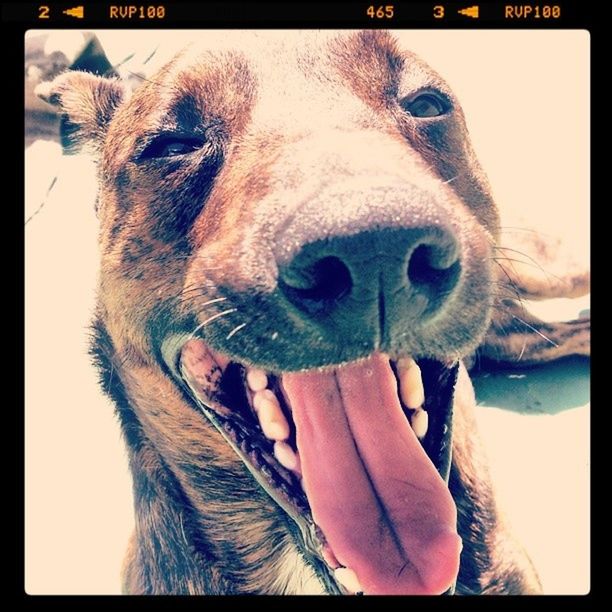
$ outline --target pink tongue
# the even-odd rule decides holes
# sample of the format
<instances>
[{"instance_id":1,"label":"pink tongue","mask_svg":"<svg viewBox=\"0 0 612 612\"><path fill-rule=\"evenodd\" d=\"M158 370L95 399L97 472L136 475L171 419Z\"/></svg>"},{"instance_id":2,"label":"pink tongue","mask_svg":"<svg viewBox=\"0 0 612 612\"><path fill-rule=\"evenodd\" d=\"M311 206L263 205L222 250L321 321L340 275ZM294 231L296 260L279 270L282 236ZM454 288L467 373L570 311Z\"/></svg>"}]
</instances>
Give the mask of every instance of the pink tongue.
<instances>
[{"instance_id":1,"label":"pink tongue","mask_svg":"<svg viewBox=\"0 0 612 612\"><path fill-rule=\"evenodd\" d=\"M398 399L397 384L387 356L376 354L367 360L327 372L290 373L283 375L283 386L292 407L305 488L314 518L339 562L355 572L365 592L369 594L440 594L450 587L458 573L461 540L456 532L456 508L448 489L424 451L403 413Z\"/></svg>"}]
</instances>

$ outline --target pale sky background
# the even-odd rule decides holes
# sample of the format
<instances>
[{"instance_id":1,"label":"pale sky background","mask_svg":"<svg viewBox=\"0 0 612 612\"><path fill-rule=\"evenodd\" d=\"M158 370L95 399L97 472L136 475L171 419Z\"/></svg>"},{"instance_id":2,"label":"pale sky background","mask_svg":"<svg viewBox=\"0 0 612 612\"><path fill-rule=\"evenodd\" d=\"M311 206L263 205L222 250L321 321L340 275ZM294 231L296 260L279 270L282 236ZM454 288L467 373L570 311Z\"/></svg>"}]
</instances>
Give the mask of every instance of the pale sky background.
<instances>
[{"instance_id":1,"label":"pale sky background","mask_svg":"<svg viewBox=\"0 0 612 612\"><path fill-rule=\"evenodd\" d=\"M26 151L26 218L37 209L56 173L60 177L45 206L26 228L25 432L26 492L25 587L30 594L118 594L120 566L133 523L131 489L125 452L111 403L99 392L95 372L86 354L88 326L92 312L97 271L96 221L94 213L95 184L91 165L83 157L62 157L57 144L39 142ZM587 262L589 241L589 33L582 31L420 31L401 32L407 47L417 52L450 82L464 109L475 148L504 214L524 213L530 225L562 238L566 246ZM547 593L578 594L589 591L589 404L553 415L524 415L482 406L477 413L503 507L538 568ZM109 31L97 33L115 63L135 49L142 56L159 42L166 51L185 42L188 33ZM572 318L588 305L588 298L577 300L558 300L538 307L538 312L554 318ZM55 45L70 45L69 37L57 35Z\"/></svg>"}]
</instances>

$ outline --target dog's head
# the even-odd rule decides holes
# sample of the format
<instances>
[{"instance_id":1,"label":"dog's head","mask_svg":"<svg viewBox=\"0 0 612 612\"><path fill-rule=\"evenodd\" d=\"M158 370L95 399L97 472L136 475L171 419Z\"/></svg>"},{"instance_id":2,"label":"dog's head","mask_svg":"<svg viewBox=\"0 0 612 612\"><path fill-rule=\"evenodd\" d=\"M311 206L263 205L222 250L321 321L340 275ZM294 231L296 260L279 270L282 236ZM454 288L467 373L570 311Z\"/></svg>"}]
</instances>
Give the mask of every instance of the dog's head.
<instances>
[{"instance_id":1,"label":"dog's head","mask_svg":"<svg viewBox=\"0 0 612 612\"><path fill-rule=\"evenodd\" d=\"M42 94L65 112L78 142L89 144L99 157L102 266L99 314L114 346L119 372L142 427L175 469L225 458L233 471L238 454L260 484L300 529L294 533L304 554L333 589L330 568L345 567L337 576L370 593L441 593L451 585L457 574L460 542L455 530L456 512L444 480L449 466L451 404L458 360L478 345L488 325L492 301L490 251L499 220L484 176L473 153L460 106L445 82L415 55L402 49L385 31L342 34L245 36L220 50L187 49L128 97L120 82L77 72L59 76ZM202 410L226 440L203 419ZM186 435L192 450L181 452Z\"/></svg>"}]
</instances>

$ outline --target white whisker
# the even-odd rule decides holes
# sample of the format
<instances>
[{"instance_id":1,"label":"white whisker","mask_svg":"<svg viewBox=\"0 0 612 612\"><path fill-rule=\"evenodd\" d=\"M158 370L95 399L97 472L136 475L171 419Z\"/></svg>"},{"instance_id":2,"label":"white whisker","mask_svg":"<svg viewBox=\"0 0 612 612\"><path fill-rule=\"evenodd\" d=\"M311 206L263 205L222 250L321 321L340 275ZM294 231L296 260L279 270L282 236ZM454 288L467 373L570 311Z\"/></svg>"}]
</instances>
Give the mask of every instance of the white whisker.
<instances>
[{"instance_id":1,"label":"white whisker","mask_svg":"<svg viewBox=\"0 0 612 612\"><path fill-rule=\"evenodd\" d=\"M233 336L240 330L246 326L246 323L242 323L236 327L226 336L226 340L228 340Z\"/></svg>"},{"instance_id":2,"label":"white whisker","mask_svg":"<svg viewBox=\"0 0 612 612\"><path fill-rule=\"evenodd\" d=\"M220 297L218 298L212 299L199 305L201 307L203 307L211 304L216 303L223 301L224 301L228 298L224 297Z\"/></svg>"},{"instance_id":3,"label":"white whisker","mask_svg":"<svg viewBox=\"0 0 612 612\"><path fill-rule=\"evenodd\" d=\"M210 317L198 325L192 332L191 337L193 338L198 331L208 324L217 319L228 314L232 313L237 311L237 308L232 308L225 311L216 314Z\"/></svg>"},{"instance_id":4,"label":"white whisker","mask_svg":"<svg viewBox=\"0 0 612 612\"><path fill-rule=\"evenodd\" d=\"M544 334L528 323L520 318L510 313L513 318L517 320L523 324L531 330L540 336L546 341L550 343L553 347L558 347L558 344L553 341Z\"/></svg>"}]
</instances>

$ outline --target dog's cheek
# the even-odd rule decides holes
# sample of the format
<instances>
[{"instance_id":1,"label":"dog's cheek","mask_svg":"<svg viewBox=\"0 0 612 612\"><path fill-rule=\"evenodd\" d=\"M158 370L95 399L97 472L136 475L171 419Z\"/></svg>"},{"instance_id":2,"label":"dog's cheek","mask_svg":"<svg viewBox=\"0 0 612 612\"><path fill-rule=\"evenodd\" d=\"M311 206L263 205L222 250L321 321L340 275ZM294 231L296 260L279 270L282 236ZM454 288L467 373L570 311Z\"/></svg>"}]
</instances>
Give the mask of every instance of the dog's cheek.
<instances>
[{"instance_id":1,"label":"dog's cheek","mask_svg":"<svg viewBox=\"0 0 612 612\"><path fill-rule=\"evenodd\" d=\"M419 142L413 143L427 163L436 169L443 182L458 195L479 221L493 236L497 235L499 226L499 217L488 180L473 150L465 123L460 111L454 110L455 116L443 121L434 121L421 126L419 134Z\"/></svg>"},{"instance_id":2,"label":"dog's cheek","mask_svg":"<svg viewBox=\"0 0 612 612\"><path fill-rule=\"evenodd\" d=\"M214 467L234 471L241 471L242 462L229 446L206 419L190 406L174 384L159 370L147 364L141 366L133 365L129 368L124 368L123 376L127 393L148 436L168 462L188 460L189 465L199 465L203 471Z\"/></svg>"}]
</instances>

